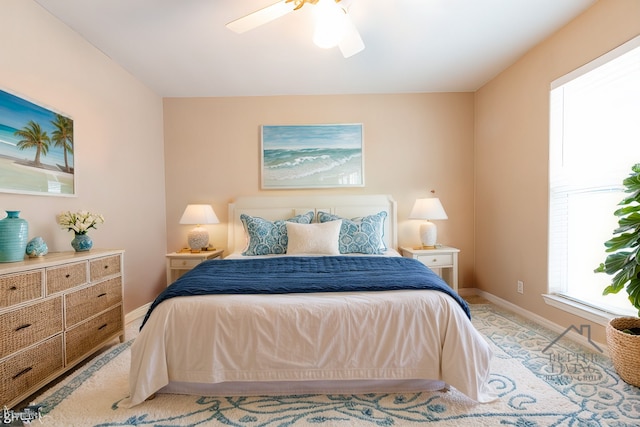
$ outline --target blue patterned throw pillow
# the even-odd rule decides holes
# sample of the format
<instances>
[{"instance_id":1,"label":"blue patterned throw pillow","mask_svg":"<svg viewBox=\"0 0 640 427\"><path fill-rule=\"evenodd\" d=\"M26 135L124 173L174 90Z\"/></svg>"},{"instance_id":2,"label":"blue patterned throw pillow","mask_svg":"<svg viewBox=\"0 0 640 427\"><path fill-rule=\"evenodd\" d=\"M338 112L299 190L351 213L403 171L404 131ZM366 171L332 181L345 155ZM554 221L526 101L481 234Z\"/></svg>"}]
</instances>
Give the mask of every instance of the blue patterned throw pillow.
<instances>
[{"instance_id":1,"label":"blue patterned throw pillow","mask_svg":"<svg viewBox=\"0 0 640 427\"><path fill-rule=\"evenodd\" d=\"M335 215L323 212L318 212L318 219L320 223L337 220L342 220L339 241L339 249L342 254L356 253L369 254L381 254L387 249L384 243L384 221L387 215L386 211L382 211L374 215L371 215L359 218L348 219Z\"/></svg>"},{"instance_id":2,"label":"blue patterned throw pillow","mask_svg":"<svg viewBox=\"0 0 640 427\"><path fill-rule=\"evenodd\" d=\"M288 240L287 235L286 222L291 222L305 224L310 224L314 216L313 210L309 212L286 220L269 221L259 217L253 217L245 214L241 214L240 218L243 224L249 240L248 246L242 255L256 255L285 254L287 250L287 244Z\"/></svg>"}]
</instances>

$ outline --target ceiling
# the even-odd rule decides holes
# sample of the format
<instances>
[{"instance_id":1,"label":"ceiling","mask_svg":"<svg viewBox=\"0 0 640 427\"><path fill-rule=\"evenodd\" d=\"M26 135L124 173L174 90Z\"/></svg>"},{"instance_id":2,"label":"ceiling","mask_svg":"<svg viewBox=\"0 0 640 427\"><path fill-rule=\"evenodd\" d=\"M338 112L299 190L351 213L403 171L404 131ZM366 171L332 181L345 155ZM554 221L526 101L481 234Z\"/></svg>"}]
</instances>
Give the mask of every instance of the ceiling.
<instances>
[{"instance_id":1,"label":"ceiling","mask_svg":"<svg viewBox=\"0 0 640 427\"><path fill-rule=\"evenodd\" d=\"M474 91L511 64L524 53L592 5L597 0L354 0L350 2L349 13L365 44L365 50L349 58L344 58L338 48L320 49L312 43L313 22L311 10L315 5L307 5L276 20L242 34L236 34L225 27L226 23L276 2L270 0L34 0L162 97L188 97L440 92Z\"/></svg>"}]
</instances>

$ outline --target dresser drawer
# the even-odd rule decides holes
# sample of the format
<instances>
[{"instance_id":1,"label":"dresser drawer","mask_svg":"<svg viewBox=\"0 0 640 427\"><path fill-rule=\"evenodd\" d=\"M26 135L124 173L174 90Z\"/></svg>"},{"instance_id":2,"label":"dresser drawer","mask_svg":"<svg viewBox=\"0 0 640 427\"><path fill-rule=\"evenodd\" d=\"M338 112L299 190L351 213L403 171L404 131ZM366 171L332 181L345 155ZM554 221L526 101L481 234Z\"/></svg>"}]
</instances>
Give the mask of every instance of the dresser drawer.
<instances>
[{"instance_id":1,"label":"dresser drawer","mask_svg":"<svg viewBox=\"0 0 640 427\"><path fill-rule=\"evenodd\" d=\"M51 252L44 257L28 258L18 263L0 263L0 411L3 404L9 407L16 406L46 384L74 366L65 360L77 362L99 349L108 341L124 335L124 326L122 288L124 281L122 266L124 252L120 250L104 250L97 249L87 252Z\"/></svg>"},{"instance_id":2,"label":"dresser drawer","mask_svg":"<svg viewBox=\"0 0 640 427\"><path fill-rule=\"evenodd\" d=\"M6 403L28 391L58 371L63 367L63 354L62 333L26 350L18 353L0 363L0 402Z\"/></svg>"},{"instance_id":3,"label":"dresser drawer","mask_svg":"<svg viewBox=\"0 0 640 427\"><path fill-rule=\"evenodd\" d=\"M6 307L42 297L43 274L44 270L36 270L15 274L0 276L0 308Z\"/></svg>"},{"instance_id":4,"label":"dresser drawer","mask_svg":"<svg viewBox=\"0 0 640 427\"><path fill-rule=\"evenodd\" d=\"M32 304L0 315L0 358L4 357L19 350L58 333L62 331L62 297L55 298Z\"/></svg>"},{"instance_id":5,"label":"dresser drawer","mask_svg":"<svg viewBox=\"0 0 640 427\"><path fill-rule=\"evenodd\" d=\"M47 294L50 294L62 291L87 283L87 262L81 262L79 263L66 264L59 267L52 267L46 269Z\"/></svg>"},{"instance_id":6,"label":"dresser drawer","mask_svg":"<svg viewBox=\"0 0 640 427\"><path fill-rule=\"evenodd\" d=\"M116 255L100 258L90 261L90 273L91 281L96 281L103 278L117 274L121 273L121 255Z\"/></svg>"},{"instance_id":7,"label":"dresser drawer","mask_svg":"<svg viewBox=\"0 0 640 427\"><path fill-rule=\"evenodd\" d=\"M104 281L96 285L76 291L70 293L65 296L66 318L66 326L69 327L86 319L91 316L119 303L122 301L122 294L121 277L117 277L112 279Z\"/></svg>"},{"instance_id":8,"label":"dresser drawer","mask_svg":"<svg viewBox=\"0 0 640 427\"><path fill-rule=\"evenodd\" d=\"M77 359L87 355L94 350L108 338L122 332L123 327L122 320L122 306L119 305L97 317L83 323L81 323L66 332L66 363L68 364Z\"/></svg>"},{"instance_id":9,"label":"dresser drawer","mask_svg":"<svg viewBox=\"0 0 640 427\"><path fill-rule=\"evenodd\" d=\"M419 255L418 258L419 261L429 267L433 267L452 266L453 264L453 254L435 254L433 255Z\"/></svg>"},{"instance_id":10,"label":"dresser drawer","mask_svg":"<svg viewBox=\"0 0 640 427\"><path fill-rule=\"evenodd\" d=\"M171 268L180 269L191 269L203 262L202 260L198 259L172 259L170 262Z\"/></svg>"}]
</instances>

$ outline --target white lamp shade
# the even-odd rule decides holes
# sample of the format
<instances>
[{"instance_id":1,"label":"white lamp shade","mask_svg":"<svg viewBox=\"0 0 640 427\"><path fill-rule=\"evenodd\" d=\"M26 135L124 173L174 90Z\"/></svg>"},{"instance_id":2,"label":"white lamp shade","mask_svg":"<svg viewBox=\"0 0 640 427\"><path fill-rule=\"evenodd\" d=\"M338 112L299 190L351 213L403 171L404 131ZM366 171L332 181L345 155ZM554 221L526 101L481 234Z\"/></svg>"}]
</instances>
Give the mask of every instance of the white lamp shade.
<instances>
[{"instance_id":1,"label":"white lamp shade","mask_svg":"<svg viewBox=\"0 0 640 427\"><path fill-rule=\"evenodd\" d=\"M210 205L200 204L189 204L186 208L179 222L181 224L194 224L198 225L205 224L213 224L220 223L215 213Z\"/></svg>"},{"instance_id":2,"label":"white lamp shade","mask_svg":"<svg viewBox=\"0 0 640 427\"><path fill-rule=\"evenodd\" d=\"M427 220L420 225L420 238L423 248L434 248L437 241L437 226L429 220L440 220L449 219L439 199L437 198L425 198L423 199L417 199L410 214L409 219L416 219Z\"/></svg>"},{"instance_id":3,"label":"white lamp shade","mask_svg":"<svg viewBox=\"0 0 640 427\"><path fill-rule=\"evenodd\" d=\"M422 199L417 199L409 216L409 219L440 220L449 219L439 199L437 198L424 198Z\"/></svg>"}]
</instances>

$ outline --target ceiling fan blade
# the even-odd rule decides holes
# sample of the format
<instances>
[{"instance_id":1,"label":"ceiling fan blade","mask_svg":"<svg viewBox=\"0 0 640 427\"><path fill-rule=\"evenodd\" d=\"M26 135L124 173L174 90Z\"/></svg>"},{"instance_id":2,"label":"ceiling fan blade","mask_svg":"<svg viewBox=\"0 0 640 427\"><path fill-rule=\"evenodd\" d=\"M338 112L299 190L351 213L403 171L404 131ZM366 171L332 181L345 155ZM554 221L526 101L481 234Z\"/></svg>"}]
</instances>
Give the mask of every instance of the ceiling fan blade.
<instances>
[{"instance_id":1,"label":"ceiling fan blade","mask_svg":"<svg viewBox=\"0 0 640 427\"><path fill-rule=\"evenodd\" d=\"M294 2L287 2L283 0L271 5L263 8L243 17L228 23L226 27L237 33L242 33L267 23L280 17L292 11L295 6Z\"/></svg>"},{"instance_id":2,"label":"ceiling fan blade","mask_svg":"<svg viewBox=\"0 0 640 427\"><path fill-rule=\"evenodd\" d=\"M345 34L343 38L338 45L344 57L347 58L356 54L360 52L365 49L364 43L357 29L353 23L349 14L347 12L346 17L346 30Z\"/></svg>"}]
</instances>

